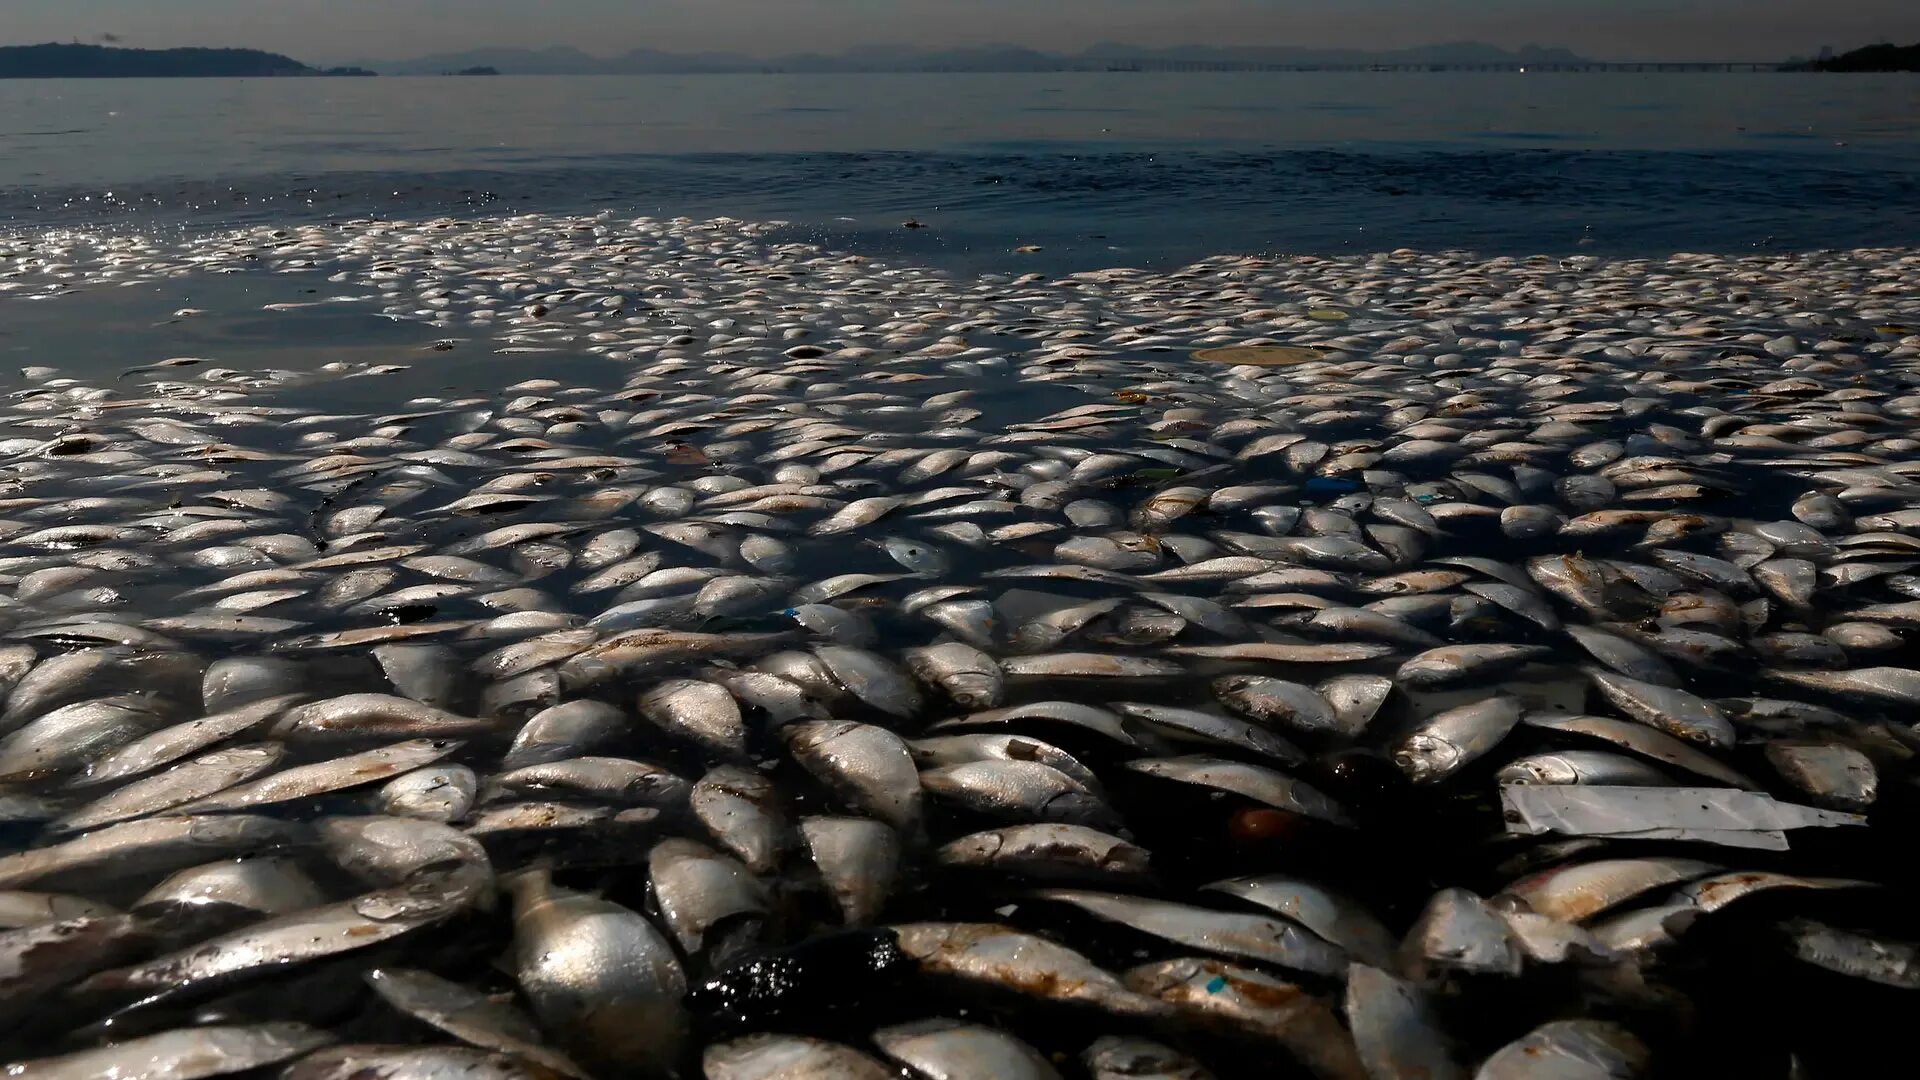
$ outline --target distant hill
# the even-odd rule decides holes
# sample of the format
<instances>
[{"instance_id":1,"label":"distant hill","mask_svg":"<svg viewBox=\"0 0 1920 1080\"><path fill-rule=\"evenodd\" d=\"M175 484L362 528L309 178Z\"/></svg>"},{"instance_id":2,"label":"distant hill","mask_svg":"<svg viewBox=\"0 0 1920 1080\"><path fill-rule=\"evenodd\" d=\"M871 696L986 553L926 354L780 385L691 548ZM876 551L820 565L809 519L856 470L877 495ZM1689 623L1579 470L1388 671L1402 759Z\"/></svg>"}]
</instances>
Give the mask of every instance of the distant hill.
<instances>
[{"instance_id":1,"label":"distant hill","mask_svg":"<svg viewBox=\"0 0 1920 1080\"><path fill-rule=\"evenodd\" d=\"M1795 66L1795 70L1841 72L1920 72L1920 43L1902 47L1884 43L1865 47L1823 60L1811 61Z\"/></svg>"},{"instance_id":2,"label":"distant hill","mask_svg":"<svg viewBox=\"0 0 1920 1080\"><path fill-rule=\"evenodd\" d=\"M1379 50L1269 46L1183 46L1155 48L1106 43L1087 49L1083 56L1096 58L1294 65L1449 64L1581 64L1589 61L1570 50L1529 45L1513 50L1478 42L1455 42L1392 50Z\"/></svg>"},{"instance_id":3,"label":"distant hill","mask_svg":"<svg viewBox=\"0 0 1920 1080\"><path fill-rule=\"evenodd\" d=\"M835 54L807 53L765 57L728 53L682 54L641 48L617 56L599 57L566 45L539 49L499 47L395 60L358 59L356 65L392 75L423 75L483 66L511 75L600 74L679 74L770 71L801 73L838 73L933 71L996 72L1099 70L1130 61L1240 65L1363 66L1373 64L1523 64L1582 63L1583 59L1567 49L1527 46L1514 51L1474 41L1388 51L1284 47L1142 46L1106 43L1075 53L1053 53L1005 44L990 44L932 51L900 45L861 45Z\"/></svg>"},{"instance_id":4,"label":"distant hill","mask_svg":"<svg viewBox=\"0 0 1920 1080\"><path fill-rule=\"evenodd\" d=\"M145 50L92 45L53 43L27 46L0 46L0 78L180 77L267 77L373 73L354 69L317 70L282 54L246 49L186 48L159 50Z\"/></svg>"}]
</instances>

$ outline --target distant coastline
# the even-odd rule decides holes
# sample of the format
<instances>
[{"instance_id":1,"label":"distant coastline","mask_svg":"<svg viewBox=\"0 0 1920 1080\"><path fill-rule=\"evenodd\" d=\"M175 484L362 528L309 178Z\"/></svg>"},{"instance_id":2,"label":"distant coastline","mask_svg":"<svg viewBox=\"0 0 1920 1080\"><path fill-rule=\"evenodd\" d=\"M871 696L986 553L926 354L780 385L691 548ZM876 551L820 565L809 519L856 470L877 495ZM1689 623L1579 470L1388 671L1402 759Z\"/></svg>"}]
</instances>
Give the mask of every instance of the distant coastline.
<instances>
[{"instance_id":1,"label":"distant coastline","mask_svg":"<svg viewBox=\"0 0 1920 1080\"><path fill-rule=\"evenodd\" d=\"M1884 42L1835 56L1793 65L1792 70L1803 71L1850 73L1920 72L1920 43L1907 46L1897 46Z\"/></svg>"},{"instance_id":2,"label":"distant coastline","mask_svg":"<svg viewBox=\"0 0 1920 1080\"><path fill-rule=\"evenodd\" d=\"M396 75L491 76L497 75L768 74L1323 71L1679 71L1920 72L1920 46L1875 45L1815 60L1724 62L1608 62L1588 59L1565 49L1533 46L1510 50L1475 41L1395 50L1187 46L1147 48L1108 44L1066 55L997 44L935 51L898 47L855 47L837 55L803 54L759 58L724 53L678 54L644 49L602 58L568 47L483 49L400 60L364 60L333 67L316 67L282 54L253 49L192 47L154 50L74 43L0 46L0 78L310 77Z\"/></svg>"},{"instance_id":3,"label":"distant coastline","mask_svg":"<svg viewBox=\"0 0 1920 1080\"><path fill-rule=\"evenodd\" d=\"M80 44L49 43L24 46L0 46L0 78L115 78L372 76L376 72L360 67L315 68L280 54L251 49L193 48L151 50Z\"/></svg>"},{"instance_id":4,"label":"distant coastline","mask_svg":"<svg viewBox=\"0 0 1920 1080\"><path fill-rule=\"evenodd\" d=\"M1532 46L1510 49L1478 42L1455 42L1392 50L1282 46L1144 46L1106 42L1075 52L1044 51L1004 43L932 49L893 44L855 45L836 53L796 53L765 57L721 52L681 53L642 48L611 56L595 55L570 46L483 48L409 58L353 59L352 63L390 76L453 74L484 67L506 75L750 74L1041 73L1132 71L1228 71L1298 69L1365 70L1373 68L1576 66L1594 63L1565 48Z\"/></svg>"}]
</instances>

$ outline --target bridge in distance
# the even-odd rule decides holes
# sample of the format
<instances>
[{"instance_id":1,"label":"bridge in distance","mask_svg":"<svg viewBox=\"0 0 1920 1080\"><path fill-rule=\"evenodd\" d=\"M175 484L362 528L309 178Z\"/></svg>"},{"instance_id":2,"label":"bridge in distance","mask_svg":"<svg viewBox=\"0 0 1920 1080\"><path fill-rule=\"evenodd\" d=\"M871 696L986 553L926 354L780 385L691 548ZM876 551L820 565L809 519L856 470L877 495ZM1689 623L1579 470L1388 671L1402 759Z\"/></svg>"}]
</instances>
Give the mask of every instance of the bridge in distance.
<instances>
[{"instance_id":1,"label":"bridge in distance","mask_svg":"<svg viewBox=\"0 0 1920 1080\"><path fill-rule=\"evenodd\" d=\"M1117 60L1059 67L1045 70L1127 72L1491 72L1502 73L1591 72L1622 73L1731 73L1776 72L1788 69L1779 61L1757 62L1706 61L1696 62L1582 62L1535 64L1501 63L1447 64L1425 63L1390 64L1370 63L1340 64L1297 64L1167 60Z\"/></svg>"}]
</instances>

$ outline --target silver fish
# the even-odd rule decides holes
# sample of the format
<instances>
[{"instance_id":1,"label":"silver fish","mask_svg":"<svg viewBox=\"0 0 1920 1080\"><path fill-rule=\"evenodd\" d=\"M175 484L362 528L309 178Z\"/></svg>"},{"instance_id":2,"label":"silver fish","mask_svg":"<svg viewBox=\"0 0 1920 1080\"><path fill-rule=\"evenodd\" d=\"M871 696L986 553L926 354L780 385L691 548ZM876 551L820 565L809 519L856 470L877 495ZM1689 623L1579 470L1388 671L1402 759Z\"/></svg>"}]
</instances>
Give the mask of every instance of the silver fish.
<instances>
[{"instance_id":1,"label":"silver fish","mask_svg":"<svg viewBox=\"0 0 1920 1080\"><path fill-rule=\"evenodd\" d=\"M1518 698L1504 695L1447 710L1424 720L1401 740L1394 752L1394 761L1416 783L1430 783L1442 779L1489 752L1517 725L1525 710Z\"/></svg>"},{"instance_id":2,"label":"silver fish","mask_svg":"<svg viewBox=\"0 0 1920 1080\"><path fill-rule=\"evenodd\" d=\"M182 1028L129 1039L97 1048L7 1065L9 1075L33 1080L95 1080L100 1077L165 1077L187 1080L259 1069L300 1057L333 1041L329 1034L300 1023L268 1022L248 1025L210 1025Z\"/></svg>"},{"instance_id":3,"label":"silver fish","mask_svg":"<svg viewBox=\"0 0 1920 1080\"><path fill-rule=\"evenodd\" d=\"M897 1072L865 1053L845 1045L805 1036L762 1033L711 1045L703 1053L702 1065L707 1080L796 1080L801 1077L840 1078L847 1080L893 1080Z\"/></svg>"},{"instance_id":4,"label":"silver fish","mask_svg":"<svg viewBox=\"0 0 1920 1080\"><path fill-rule=\"evenodd\" d=\"M137 994L144 1004L163 1001L262 971L308 962L375 945L453 916L476 897L471 891L427 875L398 886L372 892L348 900L273 918L146 962L97 974L80 986L82 993Z\"/></svg>"},{"instance_id":5,"label":"silver fish","mask_svg":"<svg viewBox=\"0 0 1920 1080\"><path fill-rule=\"evenodd\" d=\"M945 1019L934 1019L881 1028L873 1033L873 1041L889 1058L935 1080L954 1080L969 1076L989 1076L1011 1080L1057 1080L1059 1074L1039 1051L1010 1035L989 1027Z\"/></svg>"},{"instance_id":6,"label":"silver fish","mask_svg":"<svg viewBox=\"0 0 1920 1080\"><path fill-rule=\"evenodd\" d=\"M907 745L897 736L882 728L849 721L802 721L784 727L780 733L800 764L833 789L852 808L869 813L909 835L917 831L921 813L921 783Z\"/></svg>"},{"instance_id":7,"label":"silver fish","mask_svg":"<svg viewBox=\"0 0 1920 1080\"><path fill-rule=\"evenodd\" d=\"M554 885L545 869L520 870L506 882L513 897L513 970L517 982L543 1027L557 1035L589 1069L601 1062L637 1072L665 1072L686 1031L681 1002L686 990L685 977L667 939L643 917L616 904Z\"/></svg>"},{"instance_id":8,"label":"silver fish","mask_svg":"<svg viewBox=\"0 0 1920 1080\"><path fill-rule=\"evenodd\" d=\"M813 861L847 925L865 925L877 918L892 890L901 857L901 844L895 831L883 823L863 818L835 817L807 817L800 821L800 830Z\"/></svg>"}]
</instances>

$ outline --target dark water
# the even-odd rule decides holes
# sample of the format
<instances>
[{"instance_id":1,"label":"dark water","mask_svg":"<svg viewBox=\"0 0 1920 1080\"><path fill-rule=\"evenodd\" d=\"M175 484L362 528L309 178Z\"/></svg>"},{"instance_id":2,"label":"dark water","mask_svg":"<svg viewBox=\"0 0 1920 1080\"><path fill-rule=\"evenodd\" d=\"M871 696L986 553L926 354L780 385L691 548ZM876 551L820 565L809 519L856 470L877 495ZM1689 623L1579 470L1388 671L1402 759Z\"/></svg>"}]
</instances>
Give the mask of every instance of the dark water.
<instances>
[{"instance_id":1,"label":"dark water","mask_svg":"<svg viewBox=\"0 0 1920 1080\"><path fill-rule=\"evenodd\" d=\"M26 81L0 85L0 230L72 225L203 229L234 222L578 211L790 219L802 235L839 246L961 265L1173 265L1208 253L1460 248L1499 253L1584 251L1623 254L1902 245L1920 240L1920 77L1897 76L1271 73L1205 74L632 77L348 80Z\"/></svg>"}]
</instances>

